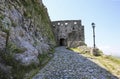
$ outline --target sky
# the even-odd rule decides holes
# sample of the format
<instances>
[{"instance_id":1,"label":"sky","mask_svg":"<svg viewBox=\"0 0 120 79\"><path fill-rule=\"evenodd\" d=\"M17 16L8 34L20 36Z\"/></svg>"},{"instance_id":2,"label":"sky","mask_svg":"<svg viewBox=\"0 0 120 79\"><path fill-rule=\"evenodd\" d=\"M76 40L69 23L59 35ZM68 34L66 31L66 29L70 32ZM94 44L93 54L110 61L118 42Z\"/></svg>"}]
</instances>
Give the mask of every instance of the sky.
<instances>
[{"instance_id":1,"label":"sky","mask_svg":"<svg viewBox=\"0 0 120 79\"><path fill-rule=\"evenodd\" d=\"M104 54L111 55L120 56L120 0L43 0L44 5L47 7L50 18L52 21L61 20L82 20L82 25L84 25L85 29L85 42L88 46L92 47L93 45L93 41L92 28L91 23L94 22L96 27L95 28L96 42L96 46L101 49L104 53Z\"/></svg>"}]
</instances>

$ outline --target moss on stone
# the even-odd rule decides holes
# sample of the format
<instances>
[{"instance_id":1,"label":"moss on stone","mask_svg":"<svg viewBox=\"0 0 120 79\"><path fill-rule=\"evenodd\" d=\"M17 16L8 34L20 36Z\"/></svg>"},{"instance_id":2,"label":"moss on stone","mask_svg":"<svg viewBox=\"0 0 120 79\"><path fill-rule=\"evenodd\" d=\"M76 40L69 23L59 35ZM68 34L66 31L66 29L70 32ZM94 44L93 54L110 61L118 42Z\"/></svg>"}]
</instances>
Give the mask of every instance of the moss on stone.
<instances>
[{"instance_id":1,"label":"moss on stone","mask_svg":"<svg viewBox=\"0 0 120 79\"><path fill-rule=\"evenodd\" d=\"M22 53L26 51L28 49L24 48L18 47L13 43L9 41L7 46L6 51L9 51L9 53L13 53L14 54L18 53Z\"/></svg>"},{"instance_id":2,"label":"moss on stone","mask_svg":"<svg viewBox=\"0 0 120 79\"><path fill-rule=\"evenodd\" d=\"M14 22L12 22L12 26L15 27L18 25Z\"/></svg>"},{"instance_id":3,"label":"moss on stone","mask_svg":"<svg viewBox=\"0 0 120 79\"><path fill-rule=\"evenodd\" d=\"M0 15L0 19L1 21L4 17L4 15Z\"/></svg>"},{"instance_id":4,"label":"moss on stone","mask_svg":"<svg viewBox=\"0 0 120 79\"><path fill-rule=\"evenodd\" d=\"M23 7L23 15L21 16L27 20L32 20L33 24L33 28L37 29L38 31L38 33L40 33L42 38L46 40L43 41L46 43L52 43L54 46L55 42L54 37L51 26L50 19L48 15L47 10L45 7L45 6L38 4L40 3L36 0L16 0L18 1L13 1L15 2L15 6L22 7ZM17 45L9 41L7 44L6 49L6 51L2 51L6 54L1 53L4 55L0 55L6 62L6 64L12 66L12 71L11 75L12 75L14 79L22 79L24 78L26 73L28 73L33 70L32 75L33 75L48 62L51 58L48 53L39 55L38 57L40 61L40 64L37 66L33 64L30 65L26 67L22 65L18 62L13 59L14 54L18 53L22 53L28 49L17 47L19 46L15 46ZM4 31L6 33L10 33L10 29L12 27L13 28L17 26L16 22L11 19L10 18L9 16L8 19L10 19L11 23L11 25L8 21L8 26L11 27L7 29L6 29L4 24L3 26L1 19L2 21L5 17L2 15L0 15L0 29L1 27L3 32ZM10 3L8 9L12 10L11 4ZM37 42L36 41L33 45L35 46L39 43ZM51 52L53 52L52 48L50 51ZM22 24L23 26L25 25L23 24ZM35 36L34 34L33 37ZM19 9L18 10L19 12Z\"/></svg>"},{"instance_id":5,"label":"moss on stone","mask_svg":"<svg viewBox=\"0 0 120 79\"><path fill-rule=\"evenodd\" d=\"M44 5L40 5L38 1L34 0L22 0L21 2L24 7L25 7L24 16L27 18L34 18L34 21L36 21L35 24L36 22L35 26L39 26L39 29L41 26L43 31L44 29L44 33L41 32L43 36L47 37L50 41L55 41L54 38L55 38L53 34L50 21L49 16L47 12L47 10ZM41 23L41 24L38 23L42 22ZM36 25L37 24L39 25Z\"/></svg>"}]
</instances>

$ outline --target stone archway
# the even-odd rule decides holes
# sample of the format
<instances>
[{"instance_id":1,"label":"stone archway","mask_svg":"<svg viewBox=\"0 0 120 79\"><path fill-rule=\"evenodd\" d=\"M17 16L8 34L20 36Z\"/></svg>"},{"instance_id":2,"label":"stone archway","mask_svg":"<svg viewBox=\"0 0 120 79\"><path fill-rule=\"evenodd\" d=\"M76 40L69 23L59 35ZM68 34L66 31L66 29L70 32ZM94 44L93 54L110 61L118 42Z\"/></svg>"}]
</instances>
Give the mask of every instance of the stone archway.
<instances>
[{"instance_id":1,"label":"stone archway","mask_svg":"<svg viewBox=\"0 0 120 79\"><path fill-rule=\"evenodd\" d=\"M59 41L59 45L61 46L65 46L65 39L63 38L62 37Z\"/></svg>"}]
</instances>

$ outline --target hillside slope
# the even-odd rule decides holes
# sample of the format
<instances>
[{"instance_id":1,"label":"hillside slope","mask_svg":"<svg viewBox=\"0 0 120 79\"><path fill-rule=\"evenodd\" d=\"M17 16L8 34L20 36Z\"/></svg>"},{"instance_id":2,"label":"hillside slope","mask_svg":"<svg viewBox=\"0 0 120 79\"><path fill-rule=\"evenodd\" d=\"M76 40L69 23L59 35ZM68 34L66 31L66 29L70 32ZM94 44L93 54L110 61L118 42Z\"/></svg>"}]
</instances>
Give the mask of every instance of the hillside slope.
<instances>
[{"instance_id":1,"label":"hillside slope","mask_svg":"<svg viewBox=\"0 0 120 79\"><path fill-rule=\"evenodd\" d=\"M39 56L41 56L43 54L49 54L53 49L55 45L55 42L53 32L51 27L51 23L48 15L46 7L43 5L42 0L4 0L0 0L0 55L1 53L0 62L0 68L2 69L4 68L1 68L6 66L2 65L3 63L9 66L11 67L9 68L13 68L11 64L13 59L14 60L18 62L19 62L19 64L24 66L28 66L32 64L39 65L40 63ZM4 63L4 62L8 62L9 63Z\"/></svg>"},{"instance_id":2,"label":"hillside slope","mask_svg":"<svg viewBox=\"0 0 120 79\"><path fill-rule=\"evenodd\" d=\"M101 52L101 56L95 56L91 55L90 50L90 48L86 46L82 46L77 48L72 48L70 49L85 57L95 63L101 67L105 69L111 73L119 78L120 78L120 58L115 57L111 56L105 55L102 53Z\"/></svg>"}]
</instances>

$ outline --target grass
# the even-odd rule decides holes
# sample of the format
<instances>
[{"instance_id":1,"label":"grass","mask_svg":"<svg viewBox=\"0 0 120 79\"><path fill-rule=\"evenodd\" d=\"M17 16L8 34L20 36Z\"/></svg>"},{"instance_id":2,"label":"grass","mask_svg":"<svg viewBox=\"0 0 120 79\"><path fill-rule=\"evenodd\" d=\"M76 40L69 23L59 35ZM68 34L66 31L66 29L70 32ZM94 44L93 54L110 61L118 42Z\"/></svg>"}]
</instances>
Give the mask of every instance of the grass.
<instances>
[{"instance_id":1,"label":"grass","mask_svg":"<svg viewBox=\"0 0 120 79\"><path fill-rule=\"evenodd\" d=\"M104 68L114 75L118 77L120 77L120 58L115 57L102 54L101 56L94 56L90 54L90 51L86 52L85 53L85 49L84 52L82 49L76 48L69 48L72 50L76 52L81 54L81 55L90 59L92 60L90 61L92 61L100 66ZM100 50L100 52L101 52L101 51Z\"/></svg>"}]
</instances>

